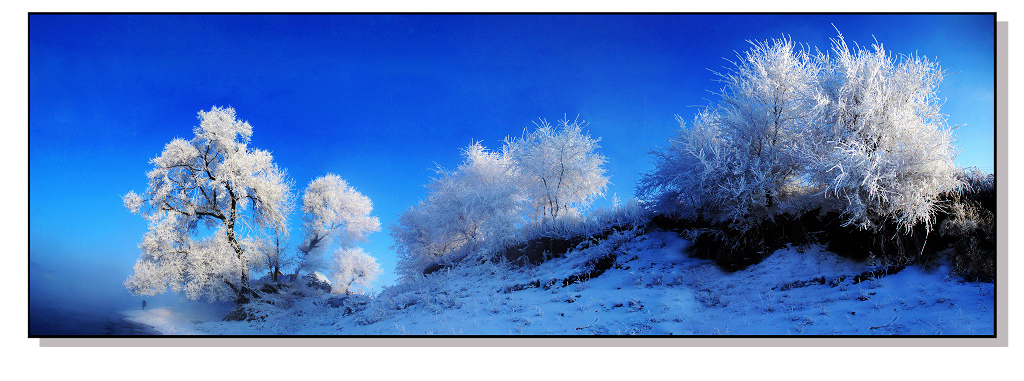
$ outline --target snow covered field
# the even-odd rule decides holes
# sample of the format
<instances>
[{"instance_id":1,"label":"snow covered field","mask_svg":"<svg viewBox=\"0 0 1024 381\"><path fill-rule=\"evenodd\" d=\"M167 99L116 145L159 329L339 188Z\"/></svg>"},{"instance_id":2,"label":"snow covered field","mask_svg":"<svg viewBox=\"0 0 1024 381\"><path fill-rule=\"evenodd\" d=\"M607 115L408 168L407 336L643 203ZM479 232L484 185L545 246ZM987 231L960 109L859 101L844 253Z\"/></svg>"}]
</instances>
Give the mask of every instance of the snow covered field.
<instances>
[{"instance_id":1,"label":"snow covered field","mask_svg":"<svg viewBox=\"0 0 1024 381\"><path fill-rule=\"evenodd\" d=\"M420 281L387 288L373 296L327 296L275 299L277 306L258 302L254 304L264 320L234 322L220 320L233 307L229 304L194 303L124 312L133 321L150 326L166 335L778 335L994 335L994 285L990 283L968 283L949 276L945 267L928 270L910 266L896 273L877 277L865 276L878 268L839 257L816 246L782 248L761 263L733 273L723 272L710 261L685 256L688 242L671 233L657 231L642 235L629 232L617 233L598 243L582 245L568 255L536 266L511 270L503 263L444 270Z\"/></svg>"}]
</instances>

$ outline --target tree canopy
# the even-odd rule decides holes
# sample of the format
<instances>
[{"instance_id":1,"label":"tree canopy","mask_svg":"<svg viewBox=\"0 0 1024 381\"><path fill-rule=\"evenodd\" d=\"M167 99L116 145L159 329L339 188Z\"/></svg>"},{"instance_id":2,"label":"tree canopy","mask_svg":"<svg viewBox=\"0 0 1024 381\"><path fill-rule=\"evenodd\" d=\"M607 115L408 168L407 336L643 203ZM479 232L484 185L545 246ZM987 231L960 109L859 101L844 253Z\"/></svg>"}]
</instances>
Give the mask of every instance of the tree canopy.
<instances>
[{"instance_id":1,"label":"tree canopy","mask_svg":"<svg viewBox=\"0 0 1024 381\"><path fill-rule=\"evenodd\" d=\"M260 230L268 228L286 232L292 194L292 188L284 170L277 166L269 152L248 146L253 129L248 123L237 119L234 109L213 107L209 112L199 111L199 125L193 129L195 136L189 140L177 138L166 145L162 153L150 161L154 168L146 174L150 183L142 196L131 191L123 197L125 206L134 213L141 213L149 222L149 229L140 245L142 252L133 274L124 282L130 291L151 296L169 289L175 291L184 290L189 298L197 299L204 294L212 300L223 300L252 294L249 285L250 269L257 263L256 246Z\"/></svg>"},{"instance_id":2,"label":"tree canopy","mask_svg":"<svg viewBox=\"0 0 1024 381\"><path fill-rule=\"evenodd\" d=\"M894 56L877 43L870 49L849 49L841 33L833 42L831 53L819 53L813 57L786 38L755 44L723 75L720 103L713 104L697 116L690 128L680 119L681 131L664 147L653 150L655 169L641 176L637 194L664 213L716 221L727 221L742 229L779 213L799 214L813 208L837 209L846 219L845 224L873 230L889 220L906 230L917 224L930 225L940 205L940 195L959 191L963 186L953 162L955 156L950 129L940 111L937 89L944 72L933 62L918 56Z\"/></svg>"},{"instance_id":3,"label":"tree canopy","mask_svg":"<svg viewBox=\"0 0 1024 381\"><path fill-rule=\"evenodd\" d=\"M247 122L238 120L234 109L214 107L208 112L199 111L199 124L190 140L176 138L166 145L161 155L151 160L153 169L147 173L148 187L141 195L131 191L123 196L124 206L133 213L141 213L149 222L149 229L139 246L142 253L125 285L132 293L153 295L167 291L184 292L189 299L232 300L244 301L260 295L250 287L250 272L263 266L270 267L275 276L285 260L283 251L290 235L288 219L295 206L292 182L267 151L249 146L252 128ZM329 174L311 181L302 198L303 226L302 244L297 247L301 254L295 272L331 269L346 276L345 285L363 282L359 277L372 277L379 273L374 260L362 251L353 251L356 243L364 241L367 234L379 230L379 219L371 216L372 202L336 175ZM356 254L330 257L322 254L331 244Z\"/></svg>"}]
</instances>

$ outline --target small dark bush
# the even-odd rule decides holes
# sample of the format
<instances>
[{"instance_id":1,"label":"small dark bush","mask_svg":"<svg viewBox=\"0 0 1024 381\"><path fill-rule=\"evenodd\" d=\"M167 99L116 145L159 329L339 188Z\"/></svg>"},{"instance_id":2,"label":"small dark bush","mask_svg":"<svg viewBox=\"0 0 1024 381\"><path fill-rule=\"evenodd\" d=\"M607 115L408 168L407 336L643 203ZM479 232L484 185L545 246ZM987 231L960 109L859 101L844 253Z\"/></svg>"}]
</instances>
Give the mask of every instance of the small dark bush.
<instances>
[{"instance_id":1,"label":"small dark bush","mask_svg":"<svg viewBox=\"0 0 1024 381\"><path fill-rule=\"evenodd\" d=\"M760 262L774 251L791 244L819 243L840 256L889 268L899 268L912 264L930 267L944 259L948 261L954 273L969 281L991 281L995 277L996 255L995 220L996 197L994 176L975 170L967 170L960 175L966 186L964 190L943 195L939 203L944 206L935 214L931 226L919 224L906 231L892 221L885 221L870 229L861 229L853 225L843 226L847 219L839 211L816 209L798 216L786 214L769 217L746 228L738 228L726 222L714 222L696 218L677 218L665 215L651 216L648 227L674 232L691 241L690 256L713 260L726 271L736 271Z\"/></svg>"},{"instance_id":2,"label":"small dark bush","mask_svg":"<svg viewBox=\"0 0 1024 381\"><path fill-rule=\"evenodd\" d=\"M927 231L923 223L916 226L908 233L903 230L893 221L886 221L874 229L861 229L855 226L843 226L844 219L838 212L824 212L813 217L817 222L811 233L817 242L824 244L828 250L844 257L859 261L870 261L877 265L894 266L904 266L912 263L931 264L937 257L937 253L945 247L940 237ZM805 217L805 221L812 220Z\"/></svg>"},{"instance_id":3,"label":"small dark bush","mask_svg":"<svg viewBox=\"0 0 1024 381\"><path fill-rule=\"evenodd\" d=\"M658 221L663 226L675 226L683 229L681 235L692 241L691 254L695 257L714 260L719 266L728 271L737 271L758 263L775 251L791 244L803 244L811 242L813 238L808 233L802 220L786 213L763 221L745 229L736 228L726 223L710 223L699 221ZM703 224L705 227L691 227Z\"/></svg>"},{"instance_id":4,"label":"small dark bush","mask_svg":"<svg viewBox=\"0 0 1024 381\"><path fill-rule=\"evenodd\" d=\"M580 273L572 275L562 281L562 287L596 278L601 275L606 271L614 266L614 265L618 256L613 252L605 256L591 260L584 265L584 271Z\"/></svg>"},{"instance_id":5,"label":"small dark bush","mask_svg":"<svg viewBox=\"0 0 1024 381\"><path fill-rule=\"evenodd\" d=\"M954 273L970 281L990 281L994 278L995 262L994 214L985 207L985 202L992 202L993 197L975 192L947 200L948 209L936 215L933 231L929 231L924 224L917 225L909 232L902 230L893 222L886 222L874 229L860 229L855 226L843 226L844 220L839 212L815 210L799 216L781 215L761 222L745 230L735 228L726 223L714 223L697 220L681 220L663 216L654 216L650 226L668 231L674 231L693 242L689 254L695 257L714 260L718 266L727 271L737 271L760 262L775 251L791 244L797 245L819 243L838 255L862 262L869 261L876 265L897 268L912 264L931 266L947 255Z\"/></svg>"},{"instance_id":6,"label":"small dark bush","mask_svg":"<svg viewBox=\"0 0 1024 381\"><path fill-rule=\"evenodd\" d=\"M681 219L659 214L652 216L647 226L665 231L671 231L680 233L703 226L708 226L709 224L702 220L688 219Z\"/></svg>"},{"instance_id":7,"label":"small dark bush","mask_svg":"<svg viewBox=\"0 0 1024 381\"><path fill-rule=\"evenodd\" d=\"M969 281L992 281L995 276L996 259L995 214L987 205L994 206L994 191L987 192L972 192L966 193L960 197L952 197L948 208L938 226L938 232L952 249L949 255L949 260L953 272Z\"/></svg>"},{"instance_id":8,"label":"small dark bush","mask_svg":"<svg viewBox=\"0 0 1024 381\"><path fill-rule=\"evenodd\" d=\"M510 263L522 265L528 264L537 265L549 259L563 256L570 250L574 248L588 238L586 237L560 238L550 237L540 237L508 248L502 251L501 256Z\"/></svg>"}]
</instances>

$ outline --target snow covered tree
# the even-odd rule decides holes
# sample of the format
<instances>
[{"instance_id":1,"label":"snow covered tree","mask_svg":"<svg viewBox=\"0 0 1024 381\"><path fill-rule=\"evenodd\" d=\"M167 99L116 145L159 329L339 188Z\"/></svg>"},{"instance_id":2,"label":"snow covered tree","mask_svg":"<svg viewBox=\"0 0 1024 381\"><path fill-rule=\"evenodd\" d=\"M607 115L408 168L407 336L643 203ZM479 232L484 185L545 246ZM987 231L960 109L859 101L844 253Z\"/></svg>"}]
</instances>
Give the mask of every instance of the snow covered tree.
<instances>
[{"instance_id":1,"label":"snow covered tree","mask_svg":"<svg viewBox=\"0 0 1024 381\"><path fill-rule=\"evenodd\" d=\"M777 212L779 204L789 196L787 189L795 186L804 168L804 145L812 140L808 135L812 118L812 93L817 67L814 60L790 40L783 38L769 42L751 43L753 47L742 55L737 55L738 60L730 71L719 75L725 86L720 92L721 98L715 109L718 122L731 154L726 156L727 164L721 184L726 203L730 209L726 215L735 222L752 214Z\"/></svg>"},{"instance_id":2,"label":"snow covered tree","mask_svg":"<svg viewBox=\"0 0 1024 381\"><path fill-rule=\"evenodd\" d=\"M367 286L381 274L381 270L374 257L367 254L360 248L344 248L336 250L333 260L334 265L330 277L335 293L346 293L354 285L362 285Z\"/></svg>"},{"instance_id":3,"label":"snow covered tree","mask_svg":"<svg viewBox=\"0 0 1024 381\"><path fill-rule=\"evenodd\" d=\"M300 270L312 271L329 268L331 259L324 255L328 247L333 246L343 249L352 249L355 244L366 240L366 236L381 229L379 219L370 215L372 208L372 201L350 186L340 176L328 174L312 180L302 196L303 229L304 239L298 250L302 255L299 266L295 270L296 276Z\"/></svg>"},{"instance_id":4,"label":"snow covered tree","mask_svg":"<svg viewBox=\"0 0 1024 381\"><path fill-rule=\"evenodd\" d=\"M821 75L818 102L820 117L815 134L826 142L808 155L812 163L811 173L814 179L826 185L828 195L841 202L841 209L848 223L866 229L879 227L884 220L893 221L907 232L916 224L925 224L929 231L943 193L957 192L963 187L954 164L955 153L950 129L940 111L941 101L937 95L937 87L945 75L936 63L915 55L895 57L876 42L870 50L858 47L852 51L841 34L833 41L832 56L820 54L819 59L825 69Z\"/></svg>"},{"instance_id":5,"label":"snow covered tree","mask_svg":"<svg viewBox=\"0 0 1024 381\"><path fill-rule=\"evenodd\" d=\"M870 49L849 49L841 34L833 42L831 54L820 53L813 58L786 39L754 44L722 78L721 101L697 117L692 128L683 128L667 147L654 151L656 170L642 176L637 193L665 212L731 221L741 228L776 213L806 211L792 202L800 195L818 194L819 206L836 207L846 218L846 224L874 230L891 221L907 232L920 223L929 231L944 194L958 191L964 186L953 163L955 155L950 129L939 109L941 103L936 90L944 75L938 65L920 56L894 56L877 43Z\"/></svg>"},{"instance_id":6,"label":"snow covered tree","mask_svg":"<svg viewBox=\"0 0 1024 381\"><path fill-rule=\"evenodd\" d=\"M478 244L494 240L513 233L516 226L522 222L521 211L524 197L517 182L516 168L512 167L508 154L489 151L478 142L463 149L464 162L454 170L439 170L441 176L428 186L433 196L431 201L441 205L447 216L446 220L462 238L476 249Z\"/></svg>"},{"instance_id":7,"label":"snow covered tree","mask_svg":"<svg viewBox=\"0 0 1024 381\"><path fill-rule=\"evenodd\" d=\"M250 269L258 264L256 249L260 231L268 228L287 233L286 219L292 192L286 173L274 163L270 152L249 147L252 128L248 123L237 120L234 109L213 107L209 112L199 111L200 125L194 128L194 137L190 140L176 138L166 145L161 155L151 160L154 168L146 174L150 184L142 195L130 192L123 197L124 204L133 213L141 213L149 222L149 229L139 247L143 251L125 285L132 293L149 295L165 292L169 288L176 292L184 290L188 298L195 300L205 295L212 300L244 299L256 294L249 286Z\"/></svg>"},{"instance_id":8,"label":"snow covered tree","mask_svg":"<svg viewBox=\"0 0 1024 381\"><path fill-rule=\"evenodd\" d=\"M463 149L464 162L454 170L439 168L437 172L439 176L428 184L429 196L401 214L397 222L391 226L391 235L395 242L393 248L399 255L399 271L406 275L417 274L431 264L448 259L454 253L469 254L507 236L512 235L517 225L522 222L522 204L524 198L516 181L515 170L506 154L487 151L478 141L477 142Z\"/></svg>"},{"instance_id":9,"label":"snow covered tree","mask_svg":"<svg viewBox=\"0 0 1024 381\"><path fill-rule=\"evenodd\" d=\"M652 204L659 213L690 219L701 217L714 218L724 214L728 196L721 190L730 173L731 161L739 158L733 146L727 144L717 115L706 110L698 114L689 129L682 117L676 116L681 128L674 139L670 139L667 146L651 150L654 168L651 172L642 174L637 186L637 195Z\"/></svg>"},{"instance_id":10,"label":"snow covered tree","mask_svg":"<svg viewBox=\"0 0 1024 381\"><path fill-rule=\"evenodd\" d=\"M266 241L260 243L258 250L262 257L265 267L271 271L271 280L278 283L282 267L290 264L290 258L285 256L287 249L287 239L288 237L275 229L271 229L271 232Z\"/></svg>"},{"instance_id":11,"label":"snow covered tree","mask_svg":"<svg viewBox=\"0 0 1024 381\"><path fill-rule=\"evenodd\" d=\"M812 57L788 39L776 39L769 42L751 42L752 48L737 57L733 67L724 73L716 73L724 86L718 93L721 99L696 117L693 127L687 129L680 118L681 129L676 139L671 140L668 147L654 151L656 170L642 177L638 189L640 196L655 202L662 210L705 217L711 220L727 220L743 226L784 210L787 199L806 185L802 177L806 164L804 153L807 144L813 140L809 134L813 120L814 86L818 68Z\"/></svg>"},{"instance_id":12,"label":"snow covered tree","mask_svg":"<svg viewBox=\"0 0 1024 381\"><path fill-rule=\"evenodd\" d=\"M604 176L606 157L596 152L600 138L594 139L582 131L585 123L577 119L571 122L566 119L561 120L557 126L552 126L545 120L541 119L533 132L525 133L520 139L506 139L506 149L532 203L534 221L540 222L557 219L561 216L578 213L596 198L603 195L608 183L608 177Z\"/></svg>"},{"instance_id":13,"label":"snow covered tree","mask_svg":"<svg viewBox=\"0 0 1024 381\"><path fill-rule=\"evenodd\" d=\"M390 226L390 235L395 243L390 247L398 254L398 261L396 265L397 272L404 277L414 277L434 262L444 257L459 246L450 231L442 228L434 223L434 216L438 215L439 208L437 204L432 204L422 200L399 215L398 220Z\"/></svg>"},{"instance_id":14,"label":"snow covered tree","mask_svg":"<svg viewBox=\"0 0 1024 381\"><path fill-rule=\"evenodd\" d=\"M596 152L598 140L582 132L584 122L562 120L556 128L542 119L536 129L517 139L507 138L500 152L487 151L478 141L462 150L464 161L455 170L437 169L438 176L428 184L429 196L404 212L390 228L395 243L392 247L399 255L398 270L405 276L415 276L431 265L449 265L469 255L488 253L518 238L530 215L535 223L533 234L551 226L543 223L552 221L567 222L566 217L579 217L580 209L585 208L606 189L609 180L604 174L605 157Z\"/></svg>"}]
</instances>

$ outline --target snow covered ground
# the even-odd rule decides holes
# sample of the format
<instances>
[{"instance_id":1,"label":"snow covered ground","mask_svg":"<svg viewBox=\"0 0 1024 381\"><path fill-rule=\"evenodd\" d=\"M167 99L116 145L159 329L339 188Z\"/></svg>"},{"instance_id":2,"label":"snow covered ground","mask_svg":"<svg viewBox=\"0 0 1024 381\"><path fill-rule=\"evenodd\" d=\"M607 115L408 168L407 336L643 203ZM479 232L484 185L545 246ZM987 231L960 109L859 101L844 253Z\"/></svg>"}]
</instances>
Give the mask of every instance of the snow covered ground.
<instances>
[{"instance_id":1,"label":"snow covered ground","mask_svg":"<svg viewBox=\"0 0 1024 381\"><path fill-rule=\"evenodd\" d=\"M781 249L761 263L733 273L723 272L710 261L685 256L688 242L671 233L654 232L644 235L626 232L613 234L608 240L579 247L564 258L554 259L540 265L513 270L502 263L444 270L418 282L389 287L371 297L355 295L329 301L330 296L276 299L277 306L257 302L254 307L263 320L228 322L220 320L233 306L226 304L189 303L177 306L123 312L131 319L168 335L859 335L988 335L994 334L994 284L961 282L941 267L928 271L913 266L880 278L863 276L879 269L836 256L815 245Z\"/></svg>"}]
</instances>

